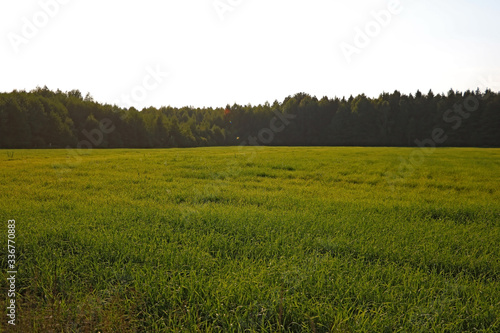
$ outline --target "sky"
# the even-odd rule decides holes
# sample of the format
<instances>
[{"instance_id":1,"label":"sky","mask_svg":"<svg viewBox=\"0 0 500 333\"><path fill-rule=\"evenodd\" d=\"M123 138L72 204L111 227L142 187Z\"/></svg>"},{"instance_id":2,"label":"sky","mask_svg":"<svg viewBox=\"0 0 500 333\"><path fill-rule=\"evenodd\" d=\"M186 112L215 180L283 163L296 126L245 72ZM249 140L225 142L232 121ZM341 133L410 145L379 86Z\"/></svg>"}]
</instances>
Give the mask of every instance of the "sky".
<instances>
[{"instance_id":1,"label":"sky","mask_svg":"<svg viewBox=\"0 0 500 333\"><path fill-rule=\"evenodd\" d=\"M98 102L136 108L169 106L220 107L233 103L254 105L283 100L287 96L303 92L319 97L346 97L363 93L371 97L396 90L408 94L419 90L423 92L446 93L450 88L461 91L490 88L495 91L500 91L500 0L384 0L145 0L139 1L119 0L3 0L0 4L0 44L2 59L0 63L0 91L31 90L38 86L65 91L78 89L84 94L89 93Z\"/></svg>"}]
</instances>

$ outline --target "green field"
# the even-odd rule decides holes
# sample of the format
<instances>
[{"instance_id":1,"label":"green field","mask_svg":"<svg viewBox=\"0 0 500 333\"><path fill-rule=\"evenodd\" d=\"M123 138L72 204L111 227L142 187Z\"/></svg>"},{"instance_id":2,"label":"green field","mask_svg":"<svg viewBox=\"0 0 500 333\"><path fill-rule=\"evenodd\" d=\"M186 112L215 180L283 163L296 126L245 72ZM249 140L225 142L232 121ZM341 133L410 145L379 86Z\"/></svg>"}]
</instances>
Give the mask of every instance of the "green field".
<instances>
[{"instance_id":1,"label":"green field","mask_svg":"<svg viewBox=\"0 0 500 333\"><path fill-rule=\"evenodd\" d=\"M35 332L231 332L500 332L500 149L438 149L420 159L418 164L401 172L401 159L408 160L415 148L243 148L233 147L153 150L94 150L76 158L64 150L30 150L0 151L0 214L4 228L1 253L3 290L6 291L7 243L7 220L16 219L17 289L17 324L15 329L7 324L7 292L0 298L2 331ZM400 175L395 179L386 175L391 173Z\"/></svg>"}]
</instances>

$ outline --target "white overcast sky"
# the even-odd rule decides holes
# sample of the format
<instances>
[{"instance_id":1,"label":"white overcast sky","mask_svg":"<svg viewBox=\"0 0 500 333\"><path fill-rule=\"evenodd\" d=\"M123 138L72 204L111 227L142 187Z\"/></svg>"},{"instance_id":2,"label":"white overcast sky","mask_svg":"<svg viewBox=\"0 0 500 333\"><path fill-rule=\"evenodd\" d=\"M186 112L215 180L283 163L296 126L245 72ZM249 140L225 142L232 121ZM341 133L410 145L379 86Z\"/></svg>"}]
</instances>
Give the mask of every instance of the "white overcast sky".
<instances>
[{"instance_id":1,"label":"white overcast sky","mask_svg":"<svg viewBox=\"0 0 500 333\"><path fill-rule=\"evenodd\" d=\"M0 91L27 90L46 85L53 90L80 89L84 94L90 92L96 101L141 108L147 106L223 106L234 103L252 105L280 100L299 91L318 96L341 97L362 93L373 96L396 90L407 93L432 89L435 93L488 87L499 91L500 71L500 0L400 0L401 10L377 33L372 13L386 10L391 0L146 0L139 1L119 0L1 0L0 5L0 43L2 59L0 63ZM347 61L340 45L353 45L358 29L364 29L372 26L370 41ZM153 70L169 73L158 85L147 74Z\"/></svg>"}]
</instances>

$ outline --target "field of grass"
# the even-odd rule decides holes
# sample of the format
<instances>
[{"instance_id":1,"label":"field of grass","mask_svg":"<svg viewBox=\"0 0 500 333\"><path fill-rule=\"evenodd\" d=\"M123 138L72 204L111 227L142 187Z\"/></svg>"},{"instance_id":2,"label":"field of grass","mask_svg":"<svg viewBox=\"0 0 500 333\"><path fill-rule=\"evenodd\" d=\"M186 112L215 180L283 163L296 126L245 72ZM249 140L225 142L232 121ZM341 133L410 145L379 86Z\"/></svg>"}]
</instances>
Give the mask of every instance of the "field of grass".
<instances>
[{"instance_id":1,"label":"field of grass","mask_svg":"<svg viewBox=\"0 0 500 333\"><path fill-rule=\"evenodd\" d=\"M2 285L0 330L16 332L232 332L500 332L500 149L437 149L401 174L401 157L406 161L415 149L403 148L243 148L235 147L155 150L94 150L75 159L64 150L34 150L0 151L0 215L4 229L0 256ZM7 325L6 306L7 222L16 219L17 289L17 327ZM399 174L397 179L385 177L389 173Z\"/></svg>"}]
</instances>

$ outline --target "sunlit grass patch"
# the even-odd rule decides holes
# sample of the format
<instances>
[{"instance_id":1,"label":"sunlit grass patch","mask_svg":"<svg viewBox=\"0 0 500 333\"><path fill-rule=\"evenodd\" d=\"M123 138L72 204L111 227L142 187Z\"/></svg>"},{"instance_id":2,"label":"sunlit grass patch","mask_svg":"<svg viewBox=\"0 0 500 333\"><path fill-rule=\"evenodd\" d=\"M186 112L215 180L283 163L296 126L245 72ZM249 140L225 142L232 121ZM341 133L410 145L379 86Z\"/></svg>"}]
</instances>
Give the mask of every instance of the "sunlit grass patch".
<instances>
[{"instance_id":1,"label":"sunlit grass patch","mask_svg":"<svg viewBox=\"0 0 500 333\"><path fill-rule=\"evenodd\" d=\"M408 156L413 149L389 148L261 147L255 155L238 147L216 148L149 150L94 150L77 163L67 164L67 154L64 150L16 151L13 158L0 154L0 214L4 220L16 218L19 259L19 332L154 331L372 332L395 331L423 332L500 331L500 193L500 151L496 149L438 149L411 172L391 184L384 175L398 170L401 156ZM0 257L5 268L5 248Z\"/></svg>"}]
</instances>

